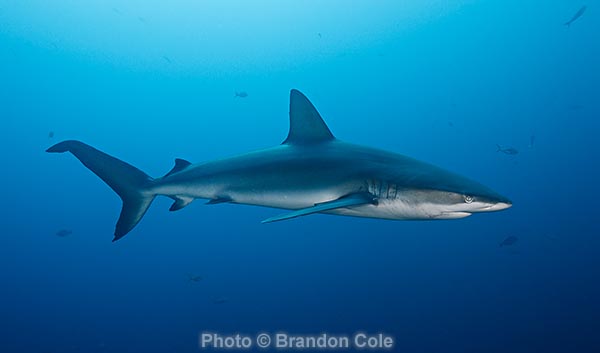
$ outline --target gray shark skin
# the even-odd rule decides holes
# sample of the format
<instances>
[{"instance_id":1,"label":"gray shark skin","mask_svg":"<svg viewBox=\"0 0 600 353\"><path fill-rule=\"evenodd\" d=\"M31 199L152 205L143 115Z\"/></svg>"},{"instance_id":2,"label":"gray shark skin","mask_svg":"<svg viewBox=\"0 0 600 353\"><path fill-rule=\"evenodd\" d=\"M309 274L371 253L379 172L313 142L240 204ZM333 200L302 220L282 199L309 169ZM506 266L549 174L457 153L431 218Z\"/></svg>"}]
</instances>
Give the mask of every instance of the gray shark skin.
<instances>
[{"instance_id":1,"label":"gray shark skin","mask_svg":"<svg viewBox=\"0 0 600 353\"><path fill-rule=\"evenodd\" d=\"M432 220L464 218L474 213L503 210L513 205L510 200L481 184L435 166L398 154L343 142L335 138L315 108L303 94L292 89L290 100L290 128L287 139L278 146L233 157L194 165L178 158L174 168L163 177L153 179L138 169L79 141L63 141L49 148L47 152L70 152L114 190L122 198L123 206L115 231L114 241L120 239L137 225L156 196L163 195L174 199L171 211L179 210L196 199L209 199L208 204L227 202L287 209L293 211L262 221L266 223L317 213L396 220Z\"/></svg>"}]
</instances>

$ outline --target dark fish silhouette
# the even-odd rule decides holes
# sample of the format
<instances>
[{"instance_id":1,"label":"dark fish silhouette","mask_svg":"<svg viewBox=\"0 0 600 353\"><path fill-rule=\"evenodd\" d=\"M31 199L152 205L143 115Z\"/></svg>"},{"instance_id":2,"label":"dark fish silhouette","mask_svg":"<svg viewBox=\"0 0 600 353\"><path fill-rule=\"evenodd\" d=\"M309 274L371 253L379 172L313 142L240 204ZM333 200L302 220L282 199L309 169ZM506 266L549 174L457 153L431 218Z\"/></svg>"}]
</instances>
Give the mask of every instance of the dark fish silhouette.
<instances>
[{"instance_id":1,"label":"dark fish silhouette","mask_svg":"<svg viewBox=\"0 0 600 353\"><path fill-rule=\"evenodd\" d=\"M503 240L499 245L500 247L507 246L511 246L515 244L518 240L518 238L514 236L509 236Z\"/></svg>"},{"instance_id":2,"label":"dark fish silhouette","mask_svg":"<svg viewBox=\"0 0 600 353\"><path fill-rule=\"evenodd\" d=\"M552 240L558 240L558 237L548 234L545 234L544 236L549 239Z\"/></svg>"},{"instance_id":3,"label":"dark fish silhouette","mask_svg":"<svg viewBox=\"0 0 600 353\"><path fill-rule=\"evenodd\" d=\"M199 282L204 279L203 278L203 277L198 275L188 274L188 277L189 281L194 282Z\"/></svg>"},{"instance_id":4,"label":"dark fish silhouette","mask_svg":"<svg viewBox=\"0 0 600 353\"><path fill-rule=\"evenodd\" d=\"M62 229L55 233L56 236L61 237L66 237L72 234L73 232L70 230Z\"/></svg>"},{"instance_id":5,"label":"dark fish silhouette","mask_svg":"<svg viewBox=\"0 0 600 353\"><path fill-rule=\"evenodd\" d=\"M535 135L531 135L530 137L529 135L529 148L533 148L533 145L535 145Z\"/></svg>"},{"instance_id":6,"label":"dark fish silhouette","mask_svg":"<svg viewBox=\"0 0 600 353\"><path fill-rule=\"evenodd\" d=\"M535 135L531 135L530 138L529 144L528 146L529 148L533 148L533 147L535 143Z\"/></svg>"},{"instance_id":7,"label":"dark fish silhouette","mask_svg":"<svg viewBox=\"0 0 600 353\"><path fill-rule=\"evenodd\" d=\"M497 145L497 151L495 152L501 152L508 155L515 155L519 153L519 151L515 148L511 147L503 148L499 145Z\"/></svg>"},{"instance_id":8,"label":"dark fish silhouette","mask_svg":"<svg viewBox=\"0 0 600 353\"><path fill-rule=\"evenodd\" d=\"M570 20L563 24L568 27L574 22L580 18L586 10L587 8L588 7L584 5L576 12Z\"/></svg>"},{"instance_id":9,"label":"dark fish silhouette","mask_svg":"<svg viewBox=\"0 0 600 353\"><path fill-rule=\"evenodd\" d=\"M55 135L56 134L52 131L51 130L48 134L48 138L53 138Z\"/></svg>"},{"instance_id":10,"label":"dark fish silhouette","mask_svg":"<svg viewBox=\"0 0 600 353\"><path fill-rule=\"evenodd\" d=\"M568 106L568 107L570 110L577 111L581 110L583 107L582 105L576 104L571 104L569 105Z\"/></svg>"},{"instance_id":11,"label":"dark fish silhouette","mask_svg":"<svg viewBox=\"0 0 600 353\"><path fill-rule=\"evenodd\" d=\"M228 302L228 299L224 297L219 297L212 300L213 305L214 304L224 304Z\"/></svg>"},{"instance_id":12,"label":"dark fish silhouette","mask_svg":"<svg viewBox=\"0 0 600 353\"><path fill-rule=\"evenodd\" d=\"M167 56L162 56L163 59L169 64L173 63L172 62L172 60Z\"/></svg>"},{"instance_id":13,"label":"dark fish silhouette","mask_svg":"<svg viewBox=\"0 0 600 353\"><path fill-rule=\"evenodd\" d=\"M235 97L244 98L248 97L248 93L244 91L236 91L235 93Z\"/></svg>"}]
</instances>

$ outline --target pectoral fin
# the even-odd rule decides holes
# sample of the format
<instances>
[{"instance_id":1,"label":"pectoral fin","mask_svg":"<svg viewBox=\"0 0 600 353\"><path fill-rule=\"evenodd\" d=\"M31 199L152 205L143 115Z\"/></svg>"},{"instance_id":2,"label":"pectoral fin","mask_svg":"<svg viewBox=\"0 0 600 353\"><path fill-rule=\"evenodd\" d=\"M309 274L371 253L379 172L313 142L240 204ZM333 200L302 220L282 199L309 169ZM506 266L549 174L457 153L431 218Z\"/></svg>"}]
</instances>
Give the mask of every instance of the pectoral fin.
<instances>
[{"instance_id":1,"label":"pectoral fin","mask_svg":"<svg viewBox=\"0 0 600 353\"><path fill-rule=\"evenodd\" d=\"M370 204L377 205L377 200L371 193L355 193L344 196L338 199L321 203L318 203L313 206L288 213L276 216L263 220L262 223L268 223L290 219L298 217L345 207L356 206Z\"/></svg>"}]
</instances>

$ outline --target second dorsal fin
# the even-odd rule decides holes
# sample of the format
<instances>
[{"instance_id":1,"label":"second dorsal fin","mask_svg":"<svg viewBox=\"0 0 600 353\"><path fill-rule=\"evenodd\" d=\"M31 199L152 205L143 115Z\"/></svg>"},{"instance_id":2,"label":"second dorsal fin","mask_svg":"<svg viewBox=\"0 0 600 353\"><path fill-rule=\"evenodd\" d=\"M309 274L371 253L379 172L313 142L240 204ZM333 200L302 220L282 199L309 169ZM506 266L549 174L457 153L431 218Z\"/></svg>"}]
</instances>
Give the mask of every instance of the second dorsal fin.
<instances>
[{"instance_id":1,"label":"second dorsal fin","mask_svg":"<svg viewBox=\"0 0 600 353\"><path fill-rule=\"evenodd\" d=\"M292 89L290 95L290 127L289 132L284 144L305 144L318 143L336 139L335 138L311 102L298 90Z\"/></svg>"}]
</instances>

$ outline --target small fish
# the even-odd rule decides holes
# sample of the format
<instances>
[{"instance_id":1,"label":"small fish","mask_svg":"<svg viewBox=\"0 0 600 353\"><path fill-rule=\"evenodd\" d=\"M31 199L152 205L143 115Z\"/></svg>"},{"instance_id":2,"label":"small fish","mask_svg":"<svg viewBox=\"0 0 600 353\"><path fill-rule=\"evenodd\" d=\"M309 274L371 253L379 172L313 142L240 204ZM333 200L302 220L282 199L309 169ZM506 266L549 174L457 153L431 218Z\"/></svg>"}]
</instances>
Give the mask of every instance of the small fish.
<instances>
[{"instance_id":1,"label":"small fish","mask_svg":"<svg viewBox=\"0 0 600 353\"><path fill-rule=\"evenodd\" d=\"M495 152L501 152L508 155L515 155L519 153L519 151L515 148L511 147L503 148L499 145L497 145L497 151Z\"/></svg>"},{"instance_id":2,"label":"small fish","mask_svg":"<svg viewBox=\"0 0 600 353\"><path fill-rule=\"evenodd\" d=\"M570 20L563 24L566 25L564 26L570 27L571 24L581 17L586 10L587 8L588 7L584 5L576 12Z\"/></svg>"},{"instance_id":3,"label":"small fish","mask_svg":"<svg viewBox=\"0 0 600 353\"><path fill-rule=\"evenodd\" d=\"M203 280L203 277L198 275L188 274L188 277L189 281L194 282L199 282Z\"/></svg>"},{"instance_id":4,"label":"small fish","mask_svg":"<svg viewBox=\"0 0 600 353\"><path fill-rule=\"evenodd\" d=\"M217 297L219 298L214 298L212 301L213 304L224 304L228 302L228 299L224 297Z\"/></svg>"},{"instance_id":5,"label":"small fish","mask_svg":"<svg viewBox=\"0 0 600 353\"><path fill-rule=\"evenodd\" d=\"M576 104L569 104L568 107L570 110L577 111L581 110L583 107L582 105Z\"/></svg>"},{"instance_id":6,"label":"small fish","mask_svg":"<svg viewBox=\"0 0 600 353\"><path fill-rule=\"evenodd\" d=\"M530 138L529 144L528 146L529 148L533 148L534 147L535 139L535 135L531 135Z\"/></svg>"},{"instance_id":7,"label":"small fish","mask_svg":"<svg viewBox=\"0 0 600 353\"><path fill-rule=\"evenodd\" d=\"M545 234L544 236L549 239L552 240L558 240L558 237L554 236L555 235Z\"/></svg>"},{"instance_id":8,"label":"small fish","mask_svg":"<svg viewBox=\"0 0 600 353\"><path fill-rule=\"evenodd\" d=\"M507 246L511 246L515 244L518 240L519 239L515 236L509 236L503 240L499 245L500 247Z\"/></svg>"},{"instance_id":9,"label":"small fish","mask_svg":"<svg viewBox=\"0 0 600 353\"><path fill-rule=\"evenodd\" d=\"M248 97L248 93L244 91L236 91L235 93L235 97L244 98Z\"/></svg>"},{"instance_id":10,"label":"small fish","mask_svg":"<svg viewBox=\"0 0 600 353\"><path fill-rule=\"evenodd\" d=\"M55 135L56 134L52 131L51 130L48 134L48 138L53 138Z\"/></svg>"},{"instance_id":11,"label":"small fish","mask_svg":"<svg viewBox=\"0 0 600 353\"><path fill-rule=\"evenodd\" d=\"M322 34L321 33L317 33L318 37L321 38L322 38Z\"/></svg>"},{"instance_id":12,"label":"small fish","mask_svg":"<svg viewBox=\"0 0 600 353\"><path fill-rule=\"evenodd\" d=\"M454 127L454 123L452 121L448 121L448 126L450 127Z\"/></svg>"},{"instance_id":13,"label":"small fish","mask_svg":"<svg viewBox=\"0 0 600 353\"><path fill-rule=\"evenodd\" d=\"M144 17L138 16L137 18L139 22L144 23L146 23L146 19Z\"/></svg>"},{"instance_id":14,"label":"small fish","mask_svg":"<svg viewBox=\"0 0 600 353\"><path fill-rule=\"evenodd\" d=\"M501 248L503 246L508 246L515 245L515 243L520 239L516 237L511 235L511 236L505 238L500 244Z\"/></svg>"},{"instance_id":15,"label":"small fish","mask_svg":"<svg viewBox=\"0 0 600 353\"><path fill-rule=\"evenodd\" d=\"M56 236L61 237L66 237L72 234L73 232L70 230L62 229L55 233Z\"/></svg>"},{"instance_id":16,"label":"small fish","mask_svg":"<svg viewBox=\"0 0 600 353\"><path fill-rule=\"evenodd\" d=\"M172 60L167 56L162 56L162 57L168 64L172 64Z\"/></svg>"}]
</instances>

